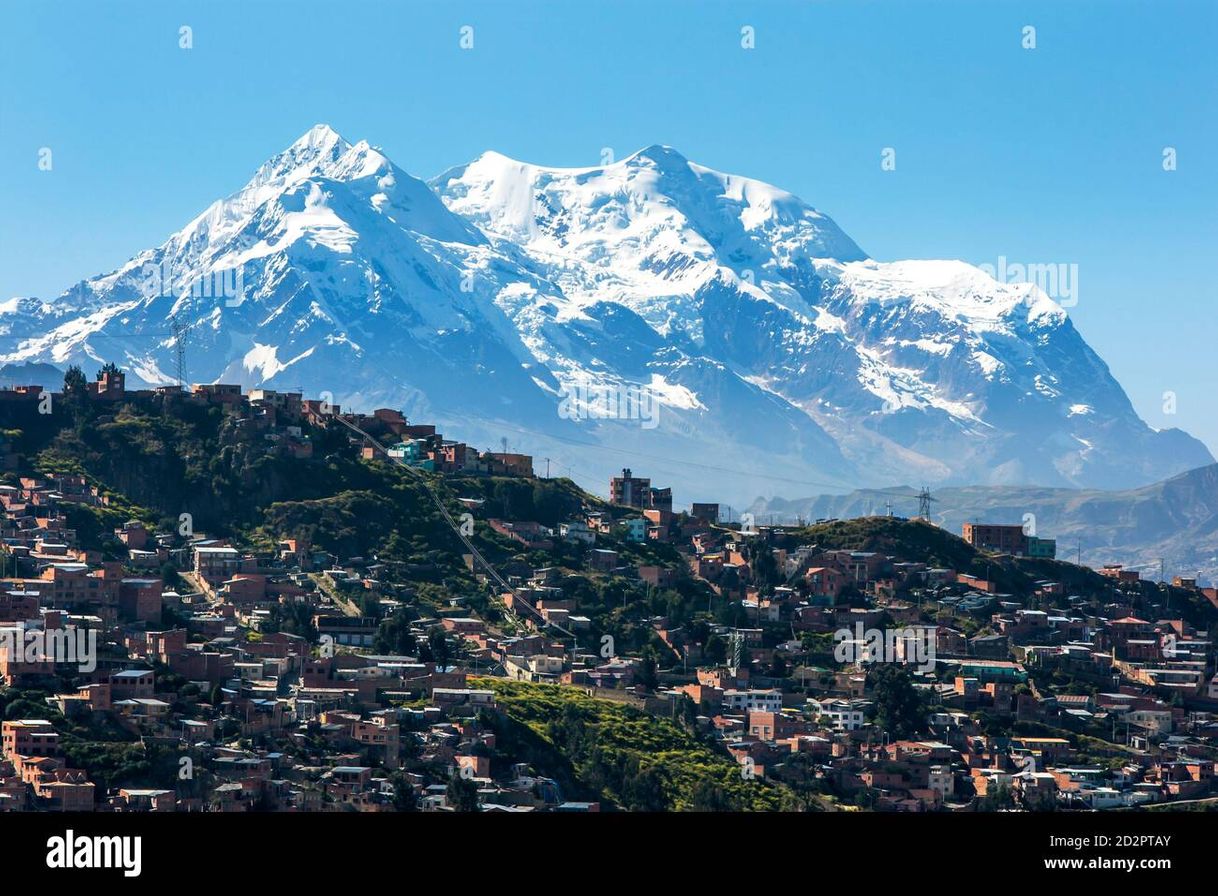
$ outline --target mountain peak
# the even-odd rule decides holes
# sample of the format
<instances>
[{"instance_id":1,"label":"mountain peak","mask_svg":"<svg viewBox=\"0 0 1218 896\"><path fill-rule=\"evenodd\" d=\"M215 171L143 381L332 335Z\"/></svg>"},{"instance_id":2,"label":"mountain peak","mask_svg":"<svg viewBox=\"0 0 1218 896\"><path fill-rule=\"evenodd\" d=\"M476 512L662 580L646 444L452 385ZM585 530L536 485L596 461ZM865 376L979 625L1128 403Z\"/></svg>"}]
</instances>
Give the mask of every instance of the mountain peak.
<instances>
[{"instance_id":1,"label":"mountain peak","mask_svg":"<svg viewBox=\"0 0 1218 896\"><path fill-rule=\"evenodd\" d=\"M312 127L286 148L262 165L251 182L251 187L277 180L297 180L312 175L325 166L338 160L353 146L330 126L323 123Z\"/></svg>"},{"instance_id":2,"label":"mountain peak","mask_svg":"<svg viewBox=\"0 0 1218 896\"><path fill-rule=\"evenodd\" d=\"M325 123L318 123L303 134L288 148L312 148L319 149L332 147L339 143L349 144L333 127Z\"/></svg>"},{"instance_id":3,"label":"mountain peak","mask_svg":"<svg viewBox=\"0 0 1218 896\"><path fill-rule=\"evenodd\" d=\"M628 163L642 161L649 161L657 166L664 167L676 167L689 165L690 160L673 147L665 144L652 144L628 156L623 162Z\"/></svg>"}]
</instances>

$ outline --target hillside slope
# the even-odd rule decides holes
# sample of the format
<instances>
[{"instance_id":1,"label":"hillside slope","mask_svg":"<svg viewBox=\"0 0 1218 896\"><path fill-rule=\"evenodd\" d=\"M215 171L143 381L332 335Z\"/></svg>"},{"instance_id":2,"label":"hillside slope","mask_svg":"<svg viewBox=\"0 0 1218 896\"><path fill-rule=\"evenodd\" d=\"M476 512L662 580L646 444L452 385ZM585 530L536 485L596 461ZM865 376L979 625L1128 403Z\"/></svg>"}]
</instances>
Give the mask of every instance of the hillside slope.
<instances>
[{"instance_id":1,"label":"hillside slope","mask_svg":"<svg viewBox=\"0 0 1218 896\"><path fill-rule=\"evenodd\" d=\"M568 771L582 788L592 790L620 807L636 811L769 811L795 807L787 790L759 779L747 779L738 763L695 736L684 725L620 703L589 697L580 688L513 682L495 678L472 679L470 684L493 689L500 706L512 720L521 723L569 763ZM535 750L534 758L544 762L545 750Z\"/></svg>"},{"instance_id":2,"label":"hillside slope","mask_svg":"<svg viewBox=\"0 0 1218 896\"><path fill-rule=\"evenodd\" d=\"M932 517L936 523L957 534L965 521L1023 524L1025 514L1033 514L1038 534L1058 539L1059 556L1074 561L1080 544L1082 562L1094 566L1112 562L1141 567L1144 575L1158 575L1160 557L1168 575L1198 576L1205 583L1218 582L1218 465L1208 465L1142 488L1119 491L981 486L936 488ZM844 518L883 513L890 502L897 515L911 515L917 509L917 489L901 487L881 490L860 490L844 495L823 495L811 498L758 500L750 509L759 520L793 521L797 519Z\"/></svg>"}]
</instances>

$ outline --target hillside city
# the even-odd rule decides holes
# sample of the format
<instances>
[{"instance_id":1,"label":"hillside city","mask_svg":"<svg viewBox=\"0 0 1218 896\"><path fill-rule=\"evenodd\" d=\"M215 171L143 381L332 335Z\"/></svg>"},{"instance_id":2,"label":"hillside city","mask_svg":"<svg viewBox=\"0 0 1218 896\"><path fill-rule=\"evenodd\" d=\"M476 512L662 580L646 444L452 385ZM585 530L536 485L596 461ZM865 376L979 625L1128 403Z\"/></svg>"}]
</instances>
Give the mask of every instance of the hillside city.
<instances>
[{"instance_id":1,"label":"hillside city","mask_svg":"<svg viewBox=\"0 0 1218 896\"><path fill-rule=\"evenodd\" d=\"M770 526L707 501L674 511L674 492L627 467L607 478L607 501L537 472L537 457L465 445L388 407L364 415L297 393L218 384L127 390L123 371L109 364L92 380L73 367L58 392L37 384L0 389L3 552L0 585L0 811L187 812L540 812L769 810L922 812L1053 811L1199 806L1217 801L1218 686L1211 635L1218 617L1218 590L1181 575L1162 583L1116 564L1095 570L1057 559L1057 544L1022 520L974 520L957 533L937 528L925 512Z\"/></svg>"}]
</instances>

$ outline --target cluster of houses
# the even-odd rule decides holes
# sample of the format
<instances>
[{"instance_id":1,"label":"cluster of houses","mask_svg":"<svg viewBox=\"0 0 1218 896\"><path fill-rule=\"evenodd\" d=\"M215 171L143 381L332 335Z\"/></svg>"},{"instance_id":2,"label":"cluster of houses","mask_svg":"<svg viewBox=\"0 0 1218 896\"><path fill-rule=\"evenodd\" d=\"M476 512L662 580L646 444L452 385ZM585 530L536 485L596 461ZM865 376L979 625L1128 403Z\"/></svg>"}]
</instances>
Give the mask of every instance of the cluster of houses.
<instances>
[{"instance_id":1,"label":"cluster of houses","mask_svg":"<svg viewBox=\"0 0 1218 896\"><path fill-rule=\"evenodd\" d=\"M112 532L125 557L113 560L81 546L67 519L69 503L105 507L110 499L83 476L17 477L0 486L0 683L12 693L43 694L47 707L78 724L114 726L144 745L171 745L189 759L203 788L99 790L87 769L71 767L61 734L47 717L5 721L0 766L0 810L135 811L356 808L373 812L400 804L402 786L412 790L411 802L426 808L445 808L445 787L414 773L391 782L388 775L399 768L403 735L423 761L440 762L479 785L480 799L510 807L565 808L555 785L530 779L528 768L514 768L512 779L490 787L484 750L494 737L467 709L496 709L487 693L466 688L466 671L404 656L376 657L370 651L379 619L361 616L355 599L372 592L387 615L411 599L411 588L390 582L384 564L360 558L337 559L300 538L285 539L273 552L255 554L206 535L156 532L134 519ZM340 416L398 452L409 451L425 470L532 476L531 457L478 451L444 439L431 426L412 426L396 411L341 415L339 407L301 395L218 384L126 391L122 372L107 370L86 386L86 399L105 404L153 399L221 406L232 423L260 434L267 453L312 457L310 430ZM321 646L267 625L278 609L303 605ZM0 402L45 403L49 393L38 385L0 390ZM312 744L323 761L305 765L280 747L296 739ZM421 642L444 622L425 618L412 627ZM350 437L351 449L366 458L377 454L369 439ZM7 442L0 446L8 470L21 466ZM532 647L527 640L511 655L522 663ZM259 749L224 746L249 741L267 744ZM173 589L166 584L166 565L173 567Z\"/></svg>"},{"instance_id":2,"label":"cluster of houses","mask_svg":"<svg viewBox=\"0 0 1218 896\"><path fill-rule=\"evenodd\" d=\"M445 439L432 424L410 424L398 410L378 409L369 415L355 414L341 415L376 440L361 445L361 455L366 459L383 459L387 457L421 470L450 474L475 474L530 477L534 476L532 456L507 452L479 451L466 443Z\"/></svg>"},{"instance_id":3,"label":"cluster of houses","mask_svg":"<svg viewBox=\"0 0 1218 896\"><path fill-rule=\"evenodd\" d=\"M781 641L751 652L752 663L727 679L704 676L679 690L710 711L709 722L754 773L789 762L791 754L813 753L817 775L832 783L833 792L856 796L870 806L895 810L974 808L987 798L1023 808L1103 808L1210 796L1218 748L1218 685L1210 640L1169 608L1169 591L1147 599L1133 576L1120 577L1116 568L1100 571L1123 584L1098 599L1071 594L1061 582L1037 581L1032 596L1003 595L992 582L909 559L867 552L791 547L784 532L764 529L747 535L722 533L712 544L697 543L690 569L738 595L759 628L741 633L757 642L766 625L792 632L853 639L862 631L899 632L896 648L923 643L922 656L895 655L869 659L907 664L935 712L925 726L938 736L931 742L876 744L889 736L865 722L872 710L867 661L808 667L815 659L803 638ZM986 735L977 721L980 712L1005 724L1035 722L1105 741L1109 746L1078 759L1066 738L1001 738ZM759 552L742 549L744 539L764 543L785 584L757 585L748 564ZM1172 584L1218 606L1218 592L1179 577ZM1012 542L1005 547L1027 556L1047 556L1050 549ZM772 669L777 656L790 673L758 682L757 670Z\"/></svg>"},{"instance_id":4,"label":"cluster of houses","mask_svg":"<svg viewBox=\"0 0 1218 896\"><path fill-rule=\"evenodd\" d=\"M844 801L882 810L1104 808L1211 796L1218 748L1218 687L1211 643L1170 605L1171 590L1144 589L1136 574L1116 566L1099 570L1112 584L1103 594L1074 594L1062 581L1039 581L1031 594L1008 595L993 581L913 557L809 545L794 528L721 526L719 504L701 503L674 513L672 493L625 469L610 481L610 505L589 506L557 524L493 518L483 521L496 536L521 549L490 578L471 554L464 559L505 617L482 618L460 602L419 616L409 569L373 558L336 557L297 537L259 554L202 533L162 533L134 519L112 532L126 557L113 561L80 546L66 511L71 504L105 506L107 496L81 476L9 477L0 490L4 566L0 580L0 680L7 689L42 694L49 709L81 725L112 725L146 748L177 750L192 772L177 782L102 789L89 770L73 766L64 732L37 715L3 721L0 810L125 811L388 811L407 803L425 810L451 810L463 784L486 811L596 811L597 804L568 802L557 783L516 762L496 763L496 694L470 679L483 676L578 687L670 718L685 713L753 778L812 779ZM382 455L436 473L533 476L530 456L474 450L386 409L359 415L291 393L210 385L146 394L222 406L236 424L260 432L267 451L311 457L311 430L339 416L371 437L349 436L349 450L369 460ZM669 654L656 666L605 645L602 622L563 585L572 574L623 580L641 593L689 583L738 610L736 623L679 624L662 615L641 620ZM874 670L878 661L903 666L930 712L916 721L919 738L897 739L878 725ZM969 523L964 536L981 550L1052 558L1053 540L1029 538L1020 528ZM408 639L420 648L405 655L383 653L379 626L409 606ZM108 403L145 394L126 392L121 373L108 371L89 387L89 399ZM1019 722L1038 723L1066 736L995 735ZM559 565L524 560L561 544L579 547ZM1218 592L1178 578L1174 587L1218 608ZM879 656L862 649L871 632L900 633ZM35 401L43 389L5 390L0 400ZM310 634L276 624L288 615L307 618Z\"/></svg>"},{"instance_id":5,"label":"cluster of houses","mask_svg":"<svg viewBox=\"0 0 1218 896\"><path fill-rule=\"evenodd\" d=\"M555 782L535 776L524 764L492 779L489 762L496 735L483 714L497 711L493 692L470 687L467 673L502 674L511 669L543 669L549 646L539 634L486 641L486 649L447 667L415 656L379 655L372 649L378 620L353 614L348 596L370 590L388 595L382 565L354 558L345 564L296 540L284 541L271 556L255 555L199 534L175 546L133 520L115 532L132 553L155 547L180 565L178 591L164 590L162 578L124 576L122 561L91 566L83 551L21 553L16 568L37 574L0 580L0 622L27 640L32 633L81 627L94 632L94 655L65 657L51 649L34 658L0 641L0 668L6 688L43 691L68 676L79 683L73 690L45 697L47 705L78 725L113 725L145 745L170 746L188 761L201 786L98 788L87 770L70 765L61 735L46 717L5 721L0 766L0 810L102 811L393 810L408 788L411 804L423 809L449 809L447 782L403 768L405 756L469 781L487 810L595 811L596 805L568 803ZM410 630L420 645L438 630L453 638L486 636L483 622L465 617L431 617L413 621ZM302 636L264 629L272 607L304 603L320 643L312 645ZM385 597L390 614L403 600Z\"/></svg>"},{"instance_id":6,"label":"cluster of houses","mask_svg":"<svg viewBox=\"0 0 1218 896\"><path fill-rule=\"evenodd\" d=\"M641 705L666 715L682 700L695 704L698 724L718 739L751 775L781 777L794 758L805 763L830 790L873 808L901 811L994 806L1100 808L1211 796L1218 742L1218 686L1211 643L1170 607L1169 591L1147 598L1135 575L1113 566L1099 571L1116 585L1104 595L1073 595L1062 581L1037 581L1030 595L1005 594L996 583L966 572L873 551L826 549L799 542L793 531L778 526L740 529L719 526L717 505L696 505L691 513L673 514L668 496L626 470L610 482L618 512L591 511L551 529L528 523L494 524L503 534L526 533L525 544L577 541L587 546L586 571L664 587L686 574L742 607L752 627L710 625L711 633L729 645L726 661L711 658L689 630L658 616L649 622L679 660L652 693L641 691L637 657L600 658L555 639L533 661L501 660L512 677L632 691ZM890 661L907 665L933 712L923 723L933 740L894 742L877 726L869 673L876 658L827 663L815 640L880 630L901 633ZM504 601L541 631L577 636L591 621L562 592L554 569L523 570ZM1028 537L1020 526L968 524L964 539L983 550L1033 558L1053 558L1054 541ZM685 569L628 565L603 541L671 543L685 560ZM981 717L1011 728L1017 722L1037 722L1107 744L1080 756L1065 737L998 737ZM1178 577L1173 583L1218 607L1218 591ZM477 630L462 634L494 660L495 638ZM914 641L923 649L903 652Z\"/></svg>"}]
</instances>

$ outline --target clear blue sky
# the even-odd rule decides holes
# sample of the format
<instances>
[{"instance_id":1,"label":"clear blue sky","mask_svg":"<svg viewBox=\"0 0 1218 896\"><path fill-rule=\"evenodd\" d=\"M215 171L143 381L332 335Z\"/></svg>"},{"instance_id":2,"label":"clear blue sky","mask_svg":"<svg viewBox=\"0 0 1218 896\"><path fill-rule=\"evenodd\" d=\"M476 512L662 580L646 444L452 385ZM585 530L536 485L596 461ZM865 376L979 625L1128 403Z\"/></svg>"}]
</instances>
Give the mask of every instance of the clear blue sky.
<instances>
[{"instance_id":1,"label":"clear blue sky","mask_svg":"<svg viewBox=\"0 0 1218 896\"><path fill-rule=\"evenodd\" d=\"M1079 302L1070 312L1152 426L1183 426L1218 451L1218 329L1213 272L1218 233L1217 3L1207 0L1005 2L1001 0L789 2L359 2L175 0L6 3L0 6L0 299L16 295L52 296L80 278L112 269L140 249L158 244L214 199L239 188L261 161L322 120L352 140L366 138L415 175L428 177L489 149L547 165L596 165L604 146L621 156L650 143L669 143L702 164L763 179L793 191L829 214L873 257L1079 264ZM1163 147L1177 148L1178 171L1162 170ZM459 49L459 27L474 26L474 49ZM52 148L53 171L38 171L39 148ZM896 171L880 170L884 147L896 149ZM756 49L740 48L743 25L755 27ZM1021 47L1023 26L1036 26L1036 50ZM1176 392L1179 413L1164 415L1162 394ZM178 48L181 25L193 28L193 50Z\"/></svg>"}]
</instances>

